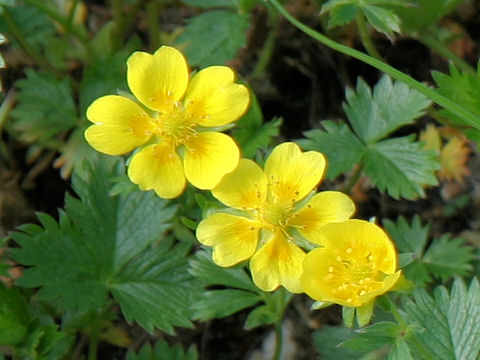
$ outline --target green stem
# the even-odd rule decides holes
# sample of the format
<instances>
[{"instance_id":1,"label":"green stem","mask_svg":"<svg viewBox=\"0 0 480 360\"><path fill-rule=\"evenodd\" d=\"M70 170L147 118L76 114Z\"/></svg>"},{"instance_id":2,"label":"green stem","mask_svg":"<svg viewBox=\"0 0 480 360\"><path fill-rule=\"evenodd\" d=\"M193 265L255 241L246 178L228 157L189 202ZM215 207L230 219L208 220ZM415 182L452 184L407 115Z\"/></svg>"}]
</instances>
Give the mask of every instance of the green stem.
<instances>
[{"instance_id":1,"label":"green stem","mask_svg":"<svg viewBox=\"0 0 480 360\"><path fill-rule=\"evenodd\" d=\"M457 67L463 71L471 75L476 75L475 69L468 63L459 57L452 51L442 42L438 40L433 36L426 31L418 33L417 38L420 41L443 57L449 59Z\"/></svg>"},{"instance_id":2,"label":"green stem","mask_svg":"<svg viewBox=\"0 0 480 360\"><path fill-rule=\"evenodd\" d=\"M279 360L280 358L283 345L283 331L282 322L283 316L282 318L278 320L275 324L275 348L274 353L272 357L272 360Z\"/></svg>"},{"instance_id":3,"label":"green stem","mask_svg":"<svg viewBox=\"0 0 480 360\"><path fill-rule=\"evenodd\" d=\"M89 337L88 358L88 360L97 360L98 351L99 335L99 319L95 318L92 323L90 328Z\"/></svg>"},{"instance_id":4,"label":"green stem","mask_svg":"<svg viewBox=\"0 0 480 360\"><path fill-rule=\"evenodd\" d=\"M345 187L344 186L343 192L347 194L350 194L352 189L359 179L363 171L363 164L358 164L353 173Z\"/></svg>"},{"instance_id":5,"label":"green stem","mask_svg":"<svg viewBox=\"0 0 480 360\"><path fill-rule=\"evenodd\" d=\"M369 55L383 62L385 62L384 60L377 50L371 38L364 15L360 10L357 15L356 20L357 28L359 32L363 46Z\"/></svg>"},{"instance_id":6,"label":"green stem","mask_svg":"<svg viewBox=\"0 0 480 360\"><path fill-rule=\"evenodd\" d=\"M269 32L267 38L264 43L261 51L260 56L252 73L251 78L262 78L264 75L267 67L272 59L273 53L275 46L275 42L279 17L276 12L275 13L269 5L267 8L268 12L269 22L270 27Z\"/></svg>"},{"instance_id":7,"label":"green stem","mask_svg":"<svg viewBox=\"0 0 480 360\"><path fill-rule=\"evenodd\" d=\"M314 30L297 20L282 7L277 0L268 0L276 9L280 13L292 24L300 30L325 45L335 50L355 58L365 63L370 65L415 89L419 91L439 105L447 109L455 115L462 119L475 128L480 129L480 119L464 108L425 85L415 80L409 76L385 63L369 56L361 52L338 43L328 38L322 34Z\"/></svg>"},{"instance_id":8,"label":"green stem","mask_svg":"<svg viewBox=\"0 0 480 360\"><path fill-rule=\"evenodd\" d=\"M67 29L68 27L68 19L65 19L65 17L47 5L46 6L46 2L37 0L24 0L24 2L36 7L46 14L48 16L62 25ZM89 40L85 32L80 27L76 26L70 26L69 32L75 37L84 45L84 46L88 53L90 48L89 44Z\"/></svg>"},{"instance_id":9,"label":"green stem","mask_svg":"<svg viewBox=\"0 0 480 360\"><path fill-rule=\"evenodd\" d=\"M32 47L30 45L24 36L20 28L15 21L7 7L3 7L2 15L5 23L8 28L13 36L22 48L30 57L35 63L37 65L44 68L57 76L63 76L63 73L57 69L52 65L49 62L42 54L38 52Z\"/></svg>"},{"instance_id":10,"label":"green stem","mask_svg":"<svg viewBox=\"0 0 480 360\"><path fill-rule=\"evenodd\" d=\"M161 43L160 34L160 29L158 21L159 21L159 16L158 16L161 3L156 1L150 1L146 7L148 26L149 35L150 41L150 48L153 52L159 47Z\"/></svg>"},{"instance_id":11,"label":"green stem","mask_svg":"<svg viewBox=\"0 0 480 360\"><path fill-rule=\"evenodd\" d=\"M123 0L112 0L112 9L114 21L114 29L111 34L111 40L112 48L113 52L114 52L121 48L124 38L124 32L126 27L126 23L123 14Z\"/></svg>"}]
</instances>

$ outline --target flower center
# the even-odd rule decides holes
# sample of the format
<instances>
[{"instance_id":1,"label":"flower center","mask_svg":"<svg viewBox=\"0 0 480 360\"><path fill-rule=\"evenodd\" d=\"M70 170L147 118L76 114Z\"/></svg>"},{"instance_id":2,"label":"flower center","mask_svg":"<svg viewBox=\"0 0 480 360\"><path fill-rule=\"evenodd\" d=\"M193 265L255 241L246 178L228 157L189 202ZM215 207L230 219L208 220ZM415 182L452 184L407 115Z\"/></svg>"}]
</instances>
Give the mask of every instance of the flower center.
<instances>
[{"instance_id":1,"label":"flower center","mask_svg":"<svg viewBox=\"0 0 480 360\"><path fill-rule=\"evenodd\" d=\"M359 297L377 290L382 287L384 273L379 270L377 262L374 255L370 252L362 254L354 254L352 248L348 248L342 251L337 251L337 255L328 268L328 273L326 276L326 281L330 282L334 290L332 292L345 299L346 302L352 302Z\"/></svg>"},{"instance_id":2,"label":"flower center","mask_svg":"<svg viewBox=\"0 0 480 360\"><path fill-rule=\"evenodd\" d=\"M261 208L257 210L257 217L261 222L263 227L273 230L285 230L288 225L288 220L291 215L291 207L286 208L274 203L271 203L267 200Z\"/></svg>"},{"instance_id":3,"label":"flower center","mask_svg":"<svg viewBox=\"0 0 480 360\"><path fill-rule=\"evenodd\" d=\"M155 119L157 124L157 135L161 137L163 141L175 146L185 145L187 148L190 141L197 136L197 132L195 128L197 125L194 120L192 114L185 110L185 108L183 104L179 102L175 102L170 111L163 113L158 113Z\"/></svg>"}]
</instances>

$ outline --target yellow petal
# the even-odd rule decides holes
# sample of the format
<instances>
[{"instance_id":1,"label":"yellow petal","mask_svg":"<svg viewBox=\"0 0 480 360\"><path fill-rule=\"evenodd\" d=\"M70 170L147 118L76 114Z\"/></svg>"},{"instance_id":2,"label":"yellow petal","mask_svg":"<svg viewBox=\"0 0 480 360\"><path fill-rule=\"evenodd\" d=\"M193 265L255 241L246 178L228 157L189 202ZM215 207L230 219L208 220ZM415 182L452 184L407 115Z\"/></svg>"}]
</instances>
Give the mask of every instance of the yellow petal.
<instances>
[{"instance_id":1,"label":"yellow petal","mask_svg":"<svg viewBox=\"0 0 480 360\"><path fill-rule=\"evenodd\" d=\"M171 151L171 148L157 144L145 148L133 156L128 167L128 175L133 182L139 185L140 189L145 190L149 190L153 189L160 198L173 198L178 196L182 193L185 186L185 177L183 172L183 168L181 160L178 154Z\"/></svg>"},{"instance_id":2,"label":"yellow petal","mask_svg":"<svg viewBox=\"0 0 480 360\"><path fill-rule=\"evenodd\" d=\"M300 282L300 276L302 272L302 264L305 254L299 247L289 241L278 231L267 241L265 245L258 250L252 258L250 262L250 267L254 283L261 289L265 291L274 291L279 285L283 286L289 291L293 293L299 293L303 292Z\"/></svg>"},{"instance_id":3,"label":"yellow petal","mask_svg":"<svg viewBox=\"0 0 480 360\"><path fill-rule=\"evenodd\" d=\"M250 102L248 89L243 85L234 83L235 77L233 70L224 66L211 66L200 71L193 77L188 87L185 100L187 111L193 115L199 125L209 127L223 125L234 121L244 114L248 107Z\"/></svg>"},{"instance_id":4,"label":"yellow petal","mask_svg":"<svg viewBox=\"0 0 480 360\"><path fill-rule=\"evenodd\" d=\"M236 264L251 257L255 251L257 246L259 229L257 224L254 220L225 213L215 213L200 222L197 228L196 233L199 242L208 246L213 246L213 260L217 265L225 267L231 266Z\"/></svg>"},{"instance_id":5,"label":"yellow petal","mask_svg":"<svg viewBox=\"0 0 480 360\"><path fill-rule=\"evenodd\" d=\"M170 111L174 103L182 98L187 88L189 73L186 61L182 54L174 48L166 46L162 46L153 55L143 52L136 52L131 55L127 62L127 79L129 87L132 92L144 105L153 110L164 112Z\"/></svg>"},{"instance_id":6,"label":"yellow petal","mask_svg":"<svg viewBox=\"0 0 480 360\"><path fill-rule=\"evenodd\" d=\"M286 204L295 202L305 197L321 180L325 169L325 157L320 153L315 151L311 151L303 153L295 143L287 142L279 145L274 149L268 158L265 165L265 171L269 184L269 189L272 193L279 203Z\"/></svg>"},{"instance_id":7,"label":"yellow petal","mask_svg":"<svg viewBox=\"0 0 480 360\"><path fill-rule=\"evenodd\" d=\"M148 115L141 107L131 100L121 96L111 95L102 97L96 100L88 107L86 115L89 120L95 124L89 127L85 132L85 137L88 143L99 152L111 155L119 155L127 153L131 151L135 148L147 142L155 128L152 120Z\"/></svg>"},{"instance_id":8,"label":"yellow petal","mask_svg":"<svg viewBox=\"0 0 480 360\"><path fill-rule=\"evenodd\" d=\"M240 159L238 166L233 172L224 176L220 183L212 190L212 194L220 201L229 207L246 210L258 208L261 204L266 195L267 181L264 172L256 163L251 160L245 159Z\"/></svg>"},{"instance_id":9,"label":"yellow petal","mask_svg":"<svg viewBox=\"0 0 480 360\"><path fill-rule=\"evenodd\" d=\"M185 150L184 161L185 174L188 180L195 186L200 189L213 189L220 181L224 175L233 171L238 164L239 158L239 151L238 147L232 138L224 134L215 132L204 132L198 134L193 140L186 145L187 149Z\"/></svg>"},{"instance_id":10,"label":"yellow petal","mask_svg":"<svg viewBox=\"0 0 480 360\"><path fill-rule=\"evenodd\" d=\"M361 220L348 220L340 223L330 223L323 226L321 230L324 238L321 243L325 246L313 250L308 253L303 263L303 272L300 279L304 291L315 300L333 302L345 306L358 307L389 290L399 278L400 272L395 272L396 264L396 254L392 243L384 231L374 224Z\"/></svg>"},{"instance_id":11,"label":"yellow petal","mask_svg":"<svg viewBox=\"0 0 480 360\"><path fill-rule=\"evenodd\" d=\"M334 191L325 191L317 194L309 201L307 205L290 218L290 224L296 227L305 238L310 241L315 243L319 243L319 238L320 228L327 223L344 221L350 218L355 211L355 205L351 199L346 195L340 192Z\"/></svg>"}]
</instances>

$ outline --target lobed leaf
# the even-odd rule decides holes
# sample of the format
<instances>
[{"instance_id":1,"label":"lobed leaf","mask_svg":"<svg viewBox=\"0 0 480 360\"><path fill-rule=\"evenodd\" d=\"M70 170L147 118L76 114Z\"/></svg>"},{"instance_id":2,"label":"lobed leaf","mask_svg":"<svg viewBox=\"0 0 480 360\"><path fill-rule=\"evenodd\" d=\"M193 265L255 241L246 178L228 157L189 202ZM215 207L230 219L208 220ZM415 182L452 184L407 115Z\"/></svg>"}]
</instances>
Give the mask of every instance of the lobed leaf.
<instances>
[{"instance_id":1,"label":"lobed leaf","mask_svg":"<svg viewBox=\"0 0 480 360\"><path fill-rule=\"evenodd\" d=\"M356 134L367 144L376 142L390 134L401 126L408 124L413 123L415 119L422 115L427 107L431 105L431 101L418 91L410 88L405 84L398 81L394 83L387 75L384 75L374 87L373 92L363 79L359 78L357 85L356 91L347 88L346 93L347 103L343 105L345 112Z\"/></svg>"},{"instance_id":2,"label":"lobed leaf","mask_svg":"<svg viewBox=\"0 0 480 360\"><path fill-rule=\"evenodd\" d=\"M176 209L168 206L168 202L155 196L152 192L138 191L116 197L110 196L111 179L125 171L117 161L101 157L95 165L87 165L82 172L77 172L73 179L73 187L79 198L66 195L66 212L60 212L58 224L50 215L38 214L41 226L24 226L11 237L21 246L12 250L15 260L21 264L30 266L18 281L19 286L40 287L39 297L58 302L61 308L68 311L100 309L105 305L110 291L128 321L136 321L151 333L157 327L169 333L173 333L173 326L190 326L191 302L199 295L199 285L187 271L190 245L186 244L173 245L171 240L163 236Z\"/></svg>"},{"instance_id":3,"label":"lobed leaf","mask_svg":"<svg viewBox=\"0 0 480 360\"><path fill-rule=\"evenodd\" d=\"M438 183L434 173L439 167L439 165L434 152L422 150L419 143L413 141L412 137L400 137L381 141L368 147L364 156L365 172L371 180L380 190L388 192L389 195L396 199L403 197L409 199L414 199L418 196L425 196L423 186L430 185L435 185Z\"/></svg>"}]
</instances>

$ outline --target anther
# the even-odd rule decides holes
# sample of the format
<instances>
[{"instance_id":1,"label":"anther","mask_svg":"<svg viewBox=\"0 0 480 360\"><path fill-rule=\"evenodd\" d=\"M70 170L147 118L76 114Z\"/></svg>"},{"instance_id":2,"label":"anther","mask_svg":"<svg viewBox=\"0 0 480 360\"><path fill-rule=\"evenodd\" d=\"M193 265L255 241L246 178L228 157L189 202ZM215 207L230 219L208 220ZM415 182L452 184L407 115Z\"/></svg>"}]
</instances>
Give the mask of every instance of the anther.
<instances>
[{"instance_id":1,"label":"anther","mask_svg":"<svg viewBox=\"0 0 480 360\"><path fill-rule=\"evenodd\" d=\"M346 250L346 254L347 253L349 254L353 252L352 248L347 248Z\"/></svg>"}]
</instances>

